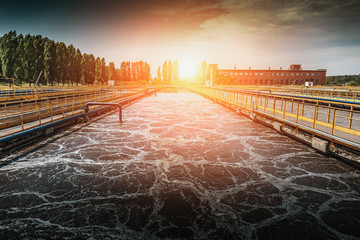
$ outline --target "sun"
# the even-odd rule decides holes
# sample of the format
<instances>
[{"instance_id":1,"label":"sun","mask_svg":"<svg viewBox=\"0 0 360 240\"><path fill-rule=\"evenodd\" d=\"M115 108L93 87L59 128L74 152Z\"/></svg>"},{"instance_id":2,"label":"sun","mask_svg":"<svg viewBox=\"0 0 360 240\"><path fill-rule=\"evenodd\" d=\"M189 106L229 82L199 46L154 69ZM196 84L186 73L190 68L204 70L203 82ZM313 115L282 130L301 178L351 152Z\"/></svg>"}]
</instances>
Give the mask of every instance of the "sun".
<instances>
[{"instance_id":1,"label":"sun","mask_svg":"<svg viewBox=\"0 0 360 240\"><path fill-rule=\"evenodd\" d=\"M194 78L196 73L196 63L195 63L191 61L186 61L180 61L179 64L179 74L181 79L185 79Z\"/></svg>"}]
</instances>

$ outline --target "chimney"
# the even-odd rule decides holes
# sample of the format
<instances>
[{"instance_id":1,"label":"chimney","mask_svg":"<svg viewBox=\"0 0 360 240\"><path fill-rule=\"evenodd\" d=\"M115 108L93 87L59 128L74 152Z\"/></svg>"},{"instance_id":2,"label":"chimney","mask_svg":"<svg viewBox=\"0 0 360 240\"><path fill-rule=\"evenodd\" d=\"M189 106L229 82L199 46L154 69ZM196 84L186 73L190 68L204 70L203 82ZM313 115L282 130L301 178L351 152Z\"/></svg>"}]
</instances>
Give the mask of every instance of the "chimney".
<instances>
[{"instance_id":1,"label":"chimney","mask_svg":"<svg viewBox=\"0 0 360 240\"><path fill-rule=\"evenodd\" d=\"M249 70L251 70L251 67L249 67Z\"/></svg>"},{"instance_id":2,"label":"chimney","mask_svg":"<svg viewBox=\"0 0 360 240\"><path fill-rule=\"evenodd\" d=\"M270 67L267 69L270 70Z\"/></svg>"},{"instance_id":3,"label":"chimney","mask_svg":"<svg viewBox=\"0 0 360 240\"><path fill-rule=\"evenodd\" d=\"M282 70L282 67L280 67L280 70Z\"/></svg>"}]
</instances>

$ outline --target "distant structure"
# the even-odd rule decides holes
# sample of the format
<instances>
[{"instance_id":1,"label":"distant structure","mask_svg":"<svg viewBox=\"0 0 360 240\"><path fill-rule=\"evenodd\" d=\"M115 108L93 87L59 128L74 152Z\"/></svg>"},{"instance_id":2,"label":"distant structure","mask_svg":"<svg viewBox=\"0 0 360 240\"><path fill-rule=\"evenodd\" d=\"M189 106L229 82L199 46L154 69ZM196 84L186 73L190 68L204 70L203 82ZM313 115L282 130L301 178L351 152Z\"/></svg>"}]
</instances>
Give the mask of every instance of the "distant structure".
<instances>
[{"instance_id":1,"label":"distant structure","mask_svg":"<svg viewBox=\"0 0 360 240\"><path fill-rule=\"evenodd\" d=\"M218 70L218 64L208 64L206 78L205 80L206 86L211 86L213 85L213 81Z\"/></svg>"},{"instance_id":2,"label":"distant structure","mask_svg":"<svg viewBox=\"0 0 360 240\"><path fill-rule=\"evenodd\" d=\"M217 69L217 74L221 79L221 76L225 76L229 77L233 80L233 84L254 85L304 85L306 81L315 85L324 85L326 76L326 69L308 70L303 70L300 64L292 64L288 70L282 70L282 68L279 70L270 70L270 66L268 70L252 70L250 66L248 70L235 69Z\"/></svg>"}]
</instances>

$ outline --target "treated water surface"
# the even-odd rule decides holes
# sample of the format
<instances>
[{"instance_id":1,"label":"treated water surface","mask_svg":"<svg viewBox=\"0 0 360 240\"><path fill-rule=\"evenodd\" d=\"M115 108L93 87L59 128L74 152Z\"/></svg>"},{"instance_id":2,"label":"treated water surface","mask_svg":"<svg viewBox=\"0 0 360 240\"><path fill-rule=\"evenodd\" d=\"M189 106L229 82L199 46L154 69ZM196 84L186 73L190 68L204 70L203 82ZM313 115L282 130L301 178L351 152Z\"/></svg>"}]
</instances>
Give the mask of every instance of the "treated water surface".
<instances>
[{"instance_id":1,"label":"treated water surface","mask_svg":"<svg viewBox=\"0 0 360 240\"><path fill-rule=\"evenodd\" d=\"M2 159L7 162L0 169L0 239L40 238L51 239L144 239L178 238L193 239L360 239L360 171L337 160L323 156L312 149L196 94L182 92L177 93L163 93L142 100L124 109L123 123L119 125L117 112L94 122L70 128L59 135L39 143L33 149Z\"/></svg>"}]
</instances>

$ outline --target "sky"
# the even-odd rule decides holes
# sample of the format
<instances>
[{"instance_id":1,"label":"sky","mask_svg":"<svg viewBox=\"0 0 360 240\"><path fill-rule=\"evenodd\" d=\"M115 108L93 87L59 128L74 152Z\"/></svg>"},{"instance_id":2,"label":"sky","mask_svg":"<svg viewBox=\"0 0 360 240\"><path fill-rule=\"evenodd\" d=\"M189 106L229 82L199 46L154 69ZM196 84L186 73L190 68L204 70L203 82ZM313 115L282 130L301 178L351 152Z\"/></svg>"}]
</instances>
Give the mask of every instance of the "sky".
<instances>
[{"instance_id":1,"label":"sky","mask_svg":"<svg viewBox=\"0 0 360 240\"><path fill-rule=\"evenodd\" d=\"M208 63L217 63L219 68L232 69L235 65L239 69L269 69L289 68L289 64L302 64L303 69L327 69L327 75L360 74L360 0L354 0L237 0L143 0L111 1L107 0L69 1L62 0L44 1L0 1L0 36L11 30L16 30L18 34L40 34L56 41L64 41L67 45L72 44L83 52L106 58L107 63L113 61L119 68L121 61L133 61L144 60L150 64L153 78L157 69L166 59L177 60L181 63L198 64L204 60Z\"/></svg>"}]
</instances>

